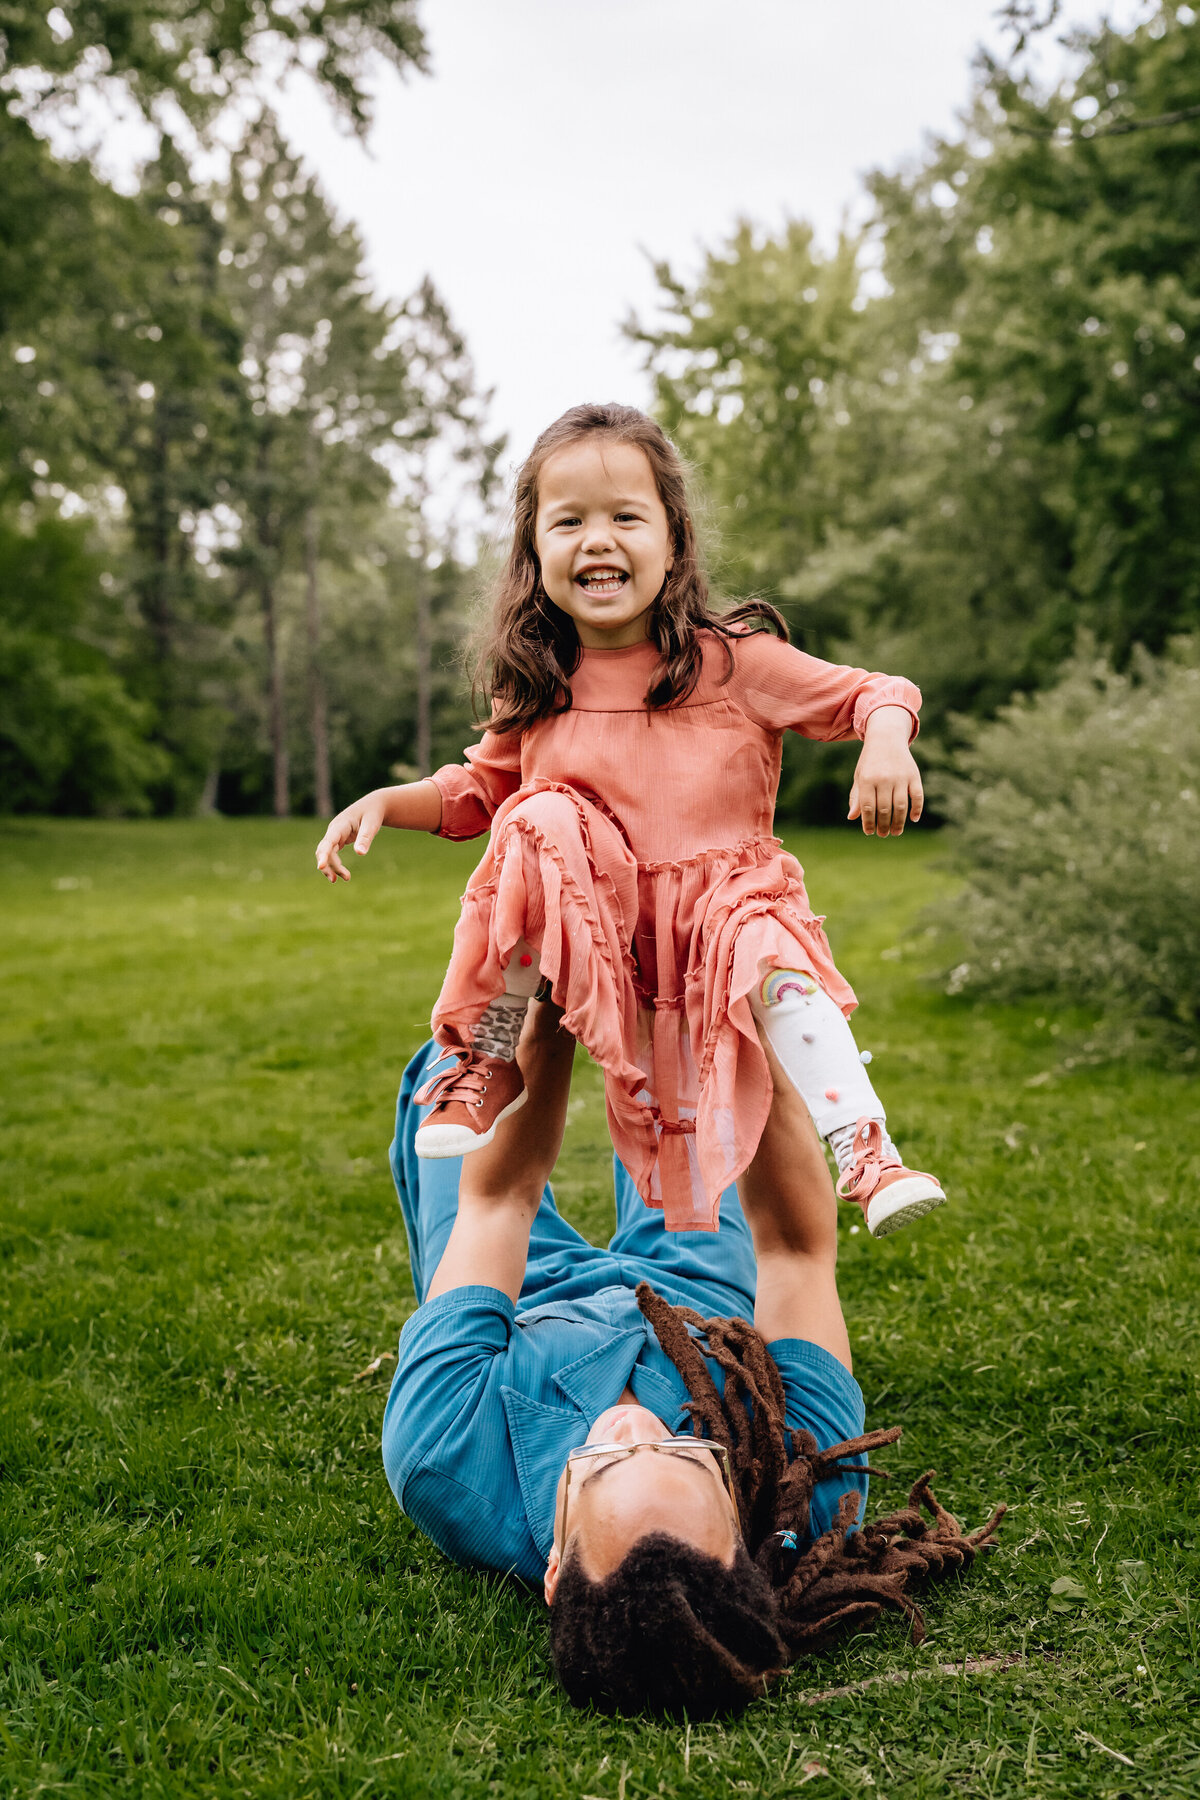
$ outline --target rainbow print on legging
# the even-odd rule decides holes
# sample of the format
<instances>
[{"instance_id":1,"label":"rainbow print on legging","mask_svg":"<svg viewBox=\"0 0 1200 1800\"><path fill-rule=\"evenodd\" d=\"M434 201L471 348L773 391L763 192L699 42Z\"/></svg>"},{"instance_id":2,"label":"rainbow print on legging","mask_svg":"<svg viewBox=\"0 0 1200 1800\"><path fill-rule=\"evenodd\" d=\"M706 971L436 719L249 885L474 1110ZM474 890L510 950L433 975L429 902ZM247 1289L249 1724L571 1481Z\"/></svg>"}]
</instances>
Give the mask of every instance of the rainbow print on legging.
<instances>
[{"instance_id":1,"label":"rainbow print on legging","mask_svg":"<svg viewBox=\"0 0 1200 1800\"><path fill-rule=\"evenodd\" d=\"M813 976L805 971L775 968L770 970L762 982L760 992L763 1005L768 1007L777 1005L787 993L792 992L806 998L817 992L819 985Z\"/></svg>"}]
</instances>

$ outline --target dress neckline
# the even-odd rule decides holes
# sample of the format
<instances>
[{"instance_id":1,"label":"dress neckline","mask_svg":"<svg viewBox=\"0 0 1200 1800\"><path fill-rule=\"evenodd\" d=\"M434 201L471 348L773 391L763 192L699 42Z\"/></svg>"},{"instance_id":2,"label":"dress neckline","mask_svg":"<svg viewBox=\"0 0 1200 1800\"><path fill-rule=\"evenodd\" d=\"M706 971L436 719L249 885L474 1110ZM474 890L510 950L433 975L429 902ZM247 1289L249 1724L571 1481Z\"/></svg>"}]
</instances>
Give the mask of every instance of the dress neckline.
<instances>
[{"instance_id":1,"label":"dress neckline","mask_svg":"<svg viewBox=\"0 0 1200 1800\"><path fill-rule=\"evenodd\" d=\"M648 651L657 653L656 647L648 638L631 645L607 647L593 646L581 646L581 657L607 657L627 656Z\"/></svg>"}]
</instances>

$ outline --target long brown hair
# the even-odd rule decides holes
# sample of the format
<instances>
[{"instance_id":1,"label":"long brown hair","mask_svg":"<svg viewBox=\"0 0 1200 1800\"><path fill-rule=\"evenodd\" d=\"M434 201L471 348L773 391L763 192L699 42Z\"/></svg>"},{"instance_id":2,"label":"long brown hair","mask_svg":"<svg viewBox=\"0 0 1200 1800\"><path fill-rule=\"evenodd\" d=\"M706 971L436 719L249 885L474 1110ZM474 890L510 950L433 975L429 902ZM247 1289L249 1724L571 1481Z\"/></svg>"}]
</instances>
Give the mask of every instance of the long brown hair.
<instances>
[{"instance_id":1,"label":"long brown hair","mask_svg":"<svg viewBox=\"0 0 1200 1800\"><path fill-rule=\"evenodd\" d=\"M727 642L748 627L766 627L787 640L787 627L778 610L762 600L750 600L723 614L713 611L688 503L685 467L678 452L658 423L639 410L613 402L574 406L541 433L516 477L511 549L492 596L490 615L476 650L474 694L482 693L491 704L490 728L503 734L523 730L538 720L572 707L570 680L583 654L574 622L545 594L535 540L539 477L545 462L556 452L594 434L638 447L646 456L668 519L673 565L650 611L647 633L660 654L645 696L646 707L656 710L681 704L695 688L702 666L701 630L713 631L725 641L731 674L733 665Z\"/></svg>"},{"instance_id":2,"label":"long brown hair","mask_svg":"<svg viewBox=\"0 0 1200 1800\"><path fill-rule=\"evenodd\" d=\"M729 1566L662 1532L642 1538L608 1576L592 1582L569 1552L565 1557L551 1615L551 1644L557 1673L572 1701L621 1712L683 1712L694 1719L740 1710L797 1658L892 1610L907 1616L914 1641L923 1641L924 1622L912 1590L969 1567L979 1552L992 1548L1004 1505L974 1532L965 1533L932 1493L928 1471L911 1487L906 1508L856 1528L860 1501L856 1490L843 1494L833 1528L806 1544L815 1487L832 1476L861 1472L861 1457L899 1438L899 1428L885 1429L821 1450L810 1433L786 1426L783 1379L761 1335L745 1319L705 1318L684 1306L672 1306L644 1282L637 1289L638 1305L689 1389L693 1432L727 1446L735 1476L744 1539ZM725 1375L721 1393L708 1369L711 1357Z\"/></svg>"}]
</instances>

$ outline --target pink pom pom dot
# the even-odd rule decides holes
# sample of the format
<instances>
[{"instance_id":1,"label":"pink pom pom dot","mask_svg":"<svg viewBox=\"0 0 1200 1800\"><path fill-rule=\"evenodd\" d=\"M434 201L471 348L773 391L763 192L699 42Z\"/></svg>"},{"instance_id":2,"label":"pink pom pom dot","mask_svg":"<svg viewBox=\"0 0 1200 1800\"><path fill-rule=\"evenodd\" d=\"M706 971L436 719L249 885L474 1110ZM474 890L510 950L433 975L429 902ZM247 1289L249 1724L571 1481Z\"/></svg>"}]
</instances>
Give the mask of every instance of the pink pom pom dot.
<instances>
[{"instance_id":1,"label":"pink pom pom dot","mask_svg":"<svg viewBox=\"0 0 1200 1800\"><path fill-rule=\"evenodd\" d=\"M827 1088L825 1091L825 1097L832 1102L836 1102L839 1096L837 1088Z\"/></svg>"},{"instance_id":2,"label":"pink pom pom dot","mask_svg":"<svg viewBox=\"0 0 1200 1800\"><path fill-rule=\"evenodd\" d=\"M525 967L531 966L532 962L532 956L527 953L521 955L520 959L520 966Z\"/></svg>"}]
</instances>

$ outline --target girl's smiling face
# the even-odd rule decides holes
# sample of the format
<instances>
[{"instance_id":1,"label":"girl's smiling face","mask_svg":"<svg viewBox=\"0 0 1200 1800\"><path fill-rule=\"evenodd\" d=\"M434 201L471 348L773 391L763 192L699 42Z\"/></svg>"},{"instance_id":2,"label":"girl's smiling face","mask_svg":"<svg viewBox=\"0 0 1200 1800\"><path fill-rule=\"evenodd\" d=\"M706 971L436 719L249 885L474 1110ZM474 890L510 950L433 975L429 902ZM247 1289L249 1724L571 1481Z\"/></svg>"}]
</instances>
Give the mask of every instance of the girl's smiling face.
<instances>
[{"instance_id":1,"label":"girl's smiling face","mask_svg":"<svg viewBox=\"0 0 1200 1800\"><path fill-rule=\"evenodd\" d=\"M670 525L646 454L638 446L598 434L568 445L548 457L539 474L535 542L544 589L550 600L574 621L582 646L589 648L620 648L646 639L649 613L673 564Z\"/></svg>"}]
</instances>

